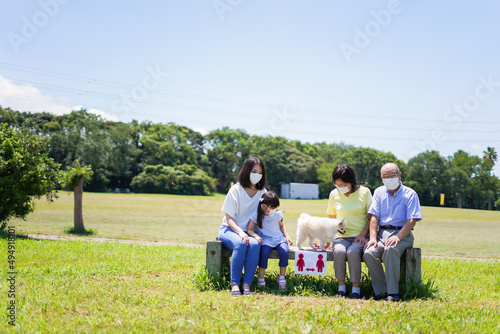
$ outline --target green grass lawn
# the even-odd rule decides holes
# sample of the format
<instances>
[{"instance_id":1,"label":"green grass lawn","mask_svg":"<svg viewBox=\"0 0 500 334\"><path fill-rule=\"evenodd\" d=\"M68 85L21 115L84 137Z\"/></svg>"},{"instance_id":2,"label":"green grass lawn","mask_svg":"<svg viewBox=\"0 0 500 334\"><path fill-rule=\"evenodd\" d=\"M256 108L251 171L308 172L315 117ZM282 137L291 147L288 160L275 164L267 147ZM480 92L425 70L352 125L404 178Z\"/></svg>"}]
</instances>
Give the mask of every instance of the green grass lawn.
<instances>
[{"instance_id":1,"label":"green grass lawn","mask_svg":"<svg viewBox=\"0 0 500 334\"><path fill-rule=\"evenodd\" d=\"M145 333L159 332L186 333L333 333L500 333L500 260L481 261L435 258L422 258L422 280L432 285L433 292L429 296L399 303L375 302L364 287L362 300L342 299L334 296L333 266L329 263L326 278L314 276L294 277L290 272L287 292L281 295L273 285L277 269L277 261L271 261L267 272L268 288L251 296L231 297L226 286L206 290L201 283L204 274L205 249L197 247L165 246L150 246L133 244L35 240L18 237L15 243L17 273L14 299L17 307L15 329L8 325L6 316L0 323L0 332L39 333L118 333L122 332ZM84 219L86 227L97 231L95 237L191 243L201 243L215 239L222 216L220 209L225 196L202 197L157 195L84 193ZM416 247L421 247L424 255L500 258L500 212L423 207L424 219L415 228ZM33 233L64 235L63 229L72 225L73 194L61 193L57 202L38 201L36 211L25 220L10 221L18 233ZM301 212L325 216L327 201L283 200L282 207L290 234L295 239L296 221ZM9 295L8 270L4 270L4 276L0 282L0 299L4 306L12 299ZM7 267L7 240L0 237L0 261Z\"/></svg>"},{"instance_id":2,"label":"green grass lawn","mask_svg":"<svg viewBox=\"0 0 500 334\"><path fill-rule=\"evenodd\" d=\"M290 293L283 295L271 292L256 293L252 296L231 297L228 291L200 291L193 276L203 268L205 253L203 248L172 246L148 246L132 244L36 240L18 238L15 243L17 260L16 300L17 310L16 328L9 326L4 315L0 324L0 332L39 333L249 333L492 333L500 333L500 261L481 261L442 259L422 259L423 280L431 279L438 290L434 297L426 300L419 299L398 303L376 302L371 299L352 300L305 292L298 294ZM0 262L7 263L7 239L0 238ZM8 283L3 278L0 284L0 299L6 306ZM330 263L327 274L332 275L333 269Z\"/></svg>"},{"instance_id":3,"label":"green grass lawn","mask_svg":"<svg viewBox=\"0 0 500 334\"><path fill-rule=\"evenodd\" d=\"M93 237L101 237L125 239L205 244L207 240L215 240L222 218L221 208L225 196L220 194L210 197L163 195L95 193L84 193L83 201L85 226L97 232ZM500 211L492 211L429 207L422 207L424 220L416 224L415 233L415 247L421 247L424 255L459 257L500 258ZM56 235L68 235L62 230L73 225L73 193L61 192L57 201L50 203L43 199L37 202L36 211L28 216L26 221L18 220L11 221L18 233L34 233ZM285 225L294 241L296 234L297 219L302 212L320 216L326 216L327 200L282 200L281 209L285 211Z\"/></svg>"}]
</instances>

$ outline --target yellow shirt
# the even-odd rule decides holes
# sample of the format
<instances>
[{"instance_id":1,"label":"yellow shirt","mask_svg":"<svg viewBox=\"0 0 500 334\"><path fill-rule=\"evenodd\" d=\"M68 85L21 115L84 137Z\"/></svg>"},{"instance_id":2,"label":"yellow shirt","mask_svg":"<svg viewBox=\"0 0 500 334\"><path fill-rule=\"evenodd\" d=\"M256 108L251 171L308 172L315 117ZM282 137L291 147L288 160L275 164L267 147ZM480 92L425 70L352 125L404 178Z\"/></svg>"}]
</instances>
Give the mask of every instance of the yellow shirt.
<instances>
[{"instance_id":1,"label":"yellow shirt","mask_svg":"<svg viewBox=\"0 0 500 334\"><path fill-rule=\"evenodd\" d=\"M347 197L339 192L337 188L331 191L329 198L327 212L330 215L335 215L337 219L345 218L346 226L346 231L344 235L337 235L345 238L358 236L361 231L363 230L367 223L367 214L372 198L370 190L363 186L361 186L356 192L352 193Z\"/></svg>"}]
</instances>

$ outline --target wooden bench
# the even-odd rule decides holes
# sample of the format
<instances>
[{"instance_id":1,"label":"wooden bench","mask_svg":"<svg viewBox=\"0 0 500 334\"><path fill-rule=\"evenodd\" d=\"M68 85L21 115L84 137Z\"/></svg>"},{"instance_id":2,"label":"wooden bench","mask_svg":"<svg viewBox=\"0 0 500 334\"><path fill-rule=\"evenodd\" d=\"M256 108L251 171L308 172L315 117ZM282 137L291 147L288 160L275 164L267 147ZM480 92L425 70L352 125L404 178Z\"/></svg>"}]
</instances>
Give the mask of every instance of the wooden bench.
<instances>
[{"instance_id":1,"label":"wooden bench","mask_svg":"<svg viewBox=\"0 0 500 334\"><path fill-rule=\"evenodd\" d=\"M411 284L413 282L417 283L421 282L421 248L407 248L401 257L401 262L400 266L401 270L401 280L404 280L404 284L406 291ZM215 241L208 241L206 247L206 268L211 275L216 275L221 272L223 260L223 258L229 259L233 251L223 247L222 242L218 240ZM295 260L295 253L299 249L296 247L290 247L288 254L288 258L291 260ZM271 259L279 259L278 251L272 250L269 257ZM327 261L333 261L333 252L329 251L327 253ZM305 248L301 251L311 251L311 248Z\"/></svg>"}]
</instances>

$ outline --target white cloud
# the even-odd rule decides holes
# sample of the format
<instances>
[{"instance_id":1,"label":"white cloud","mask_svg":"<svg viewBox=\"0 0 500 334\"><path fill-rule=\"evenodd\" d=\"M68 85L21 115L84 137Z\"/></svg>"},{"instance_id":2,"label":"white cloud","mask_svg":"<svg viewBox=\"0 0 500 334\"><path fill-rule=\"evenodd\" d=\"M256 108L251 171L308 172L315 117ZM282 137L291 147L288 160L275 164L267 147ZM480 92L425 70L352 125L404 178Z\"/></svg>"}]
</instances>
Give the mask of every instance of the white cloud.
<instances>
[{"instance_id":1,"label":"white cloud","mask_svg":"<svg viewBox=\"0 0 500 334\"><path fill-rule=\"evenodd\" d=\"M100 116L104 119L111 121L115 121L118 122L119 120L120 119L116 116L111 115L99 109L93 108L89 108L91 109L87 109L87 111L87 112L95 114ZM86 109L83 105L79 105L72 107L71 110L77 110Z\"/></svg>"},{"instance_id":2,"label":"white cloud","mask_svg":"<svg viewBox=\"0 0 500 334\"><path fill-rule=\"evenodd\" d=\"M30 112L49 112L57 115L61 115L69 113L73 110L79 110L85 106L73 106L65 99L62 101L56 101L49 95L44 95L35 87L30 84L15 84L10 80L0 75L0 105L4 108L10 108L14 110ZM95 108L91 108L86 111L99 115L105 119L112 121L119 121L118 117L109 114L101 110Z\"/></svg>"},{"instance_id":3,"label":"white cloud","mask_svg":"<svg viewBox=\"0 0 500 334\"><path fill-rule=\"evenodd\" d=\"M472 144L470 145L471 151L470 153L473 155L477 155L481 157L483 156L483 151L487 150L486 149L486 147L483 147L477 144Z\"/></svg>"},{"instance_id":4,"label":"white cloud","mask_svg":"<svg viewBox=\"0 0 500 334\"><path fill-rule=\"evenodd\" d=\"M208 134L210 132L203 128L195 128L192 130L200 133L200 134L204 136Z\"/></svg>"}]
</instances>

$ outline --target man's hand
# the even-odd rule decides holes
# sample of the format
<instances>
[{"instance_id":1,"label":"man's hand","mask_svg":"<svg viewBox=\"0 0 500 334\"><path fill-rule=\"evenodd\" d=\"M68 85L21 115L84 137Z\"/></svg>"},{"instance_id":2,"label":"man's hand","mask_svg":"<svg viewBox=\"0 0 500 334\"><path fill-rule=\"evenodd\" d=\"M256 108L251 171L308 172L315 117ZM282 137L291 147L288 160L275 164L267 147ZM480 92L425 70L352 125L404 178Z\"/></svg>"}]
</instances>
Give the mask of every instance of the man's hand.
<instances>
[{"instance_id":1,"label":"man's hand","mask_svg":"<svg viewBox=\"0 0 500 334\"><path fill-rule=\"evenodd\" d=\"M385 246L396 246L400 241L400 239L397 234L396 234L387 239L386 243L385 241Z\"/></svg>"},{"instance_id":2,"label":"man's hand","mask_svg":"<svg viewBox=\"0 0 500 334\"><path fill-rule=\"evenodd\" d=\"M373 246L376 246L377 245L377 241L375 240L371 240L369 241L365 244L364 249L365 250Z\"/></svg>"}]
</instances>

